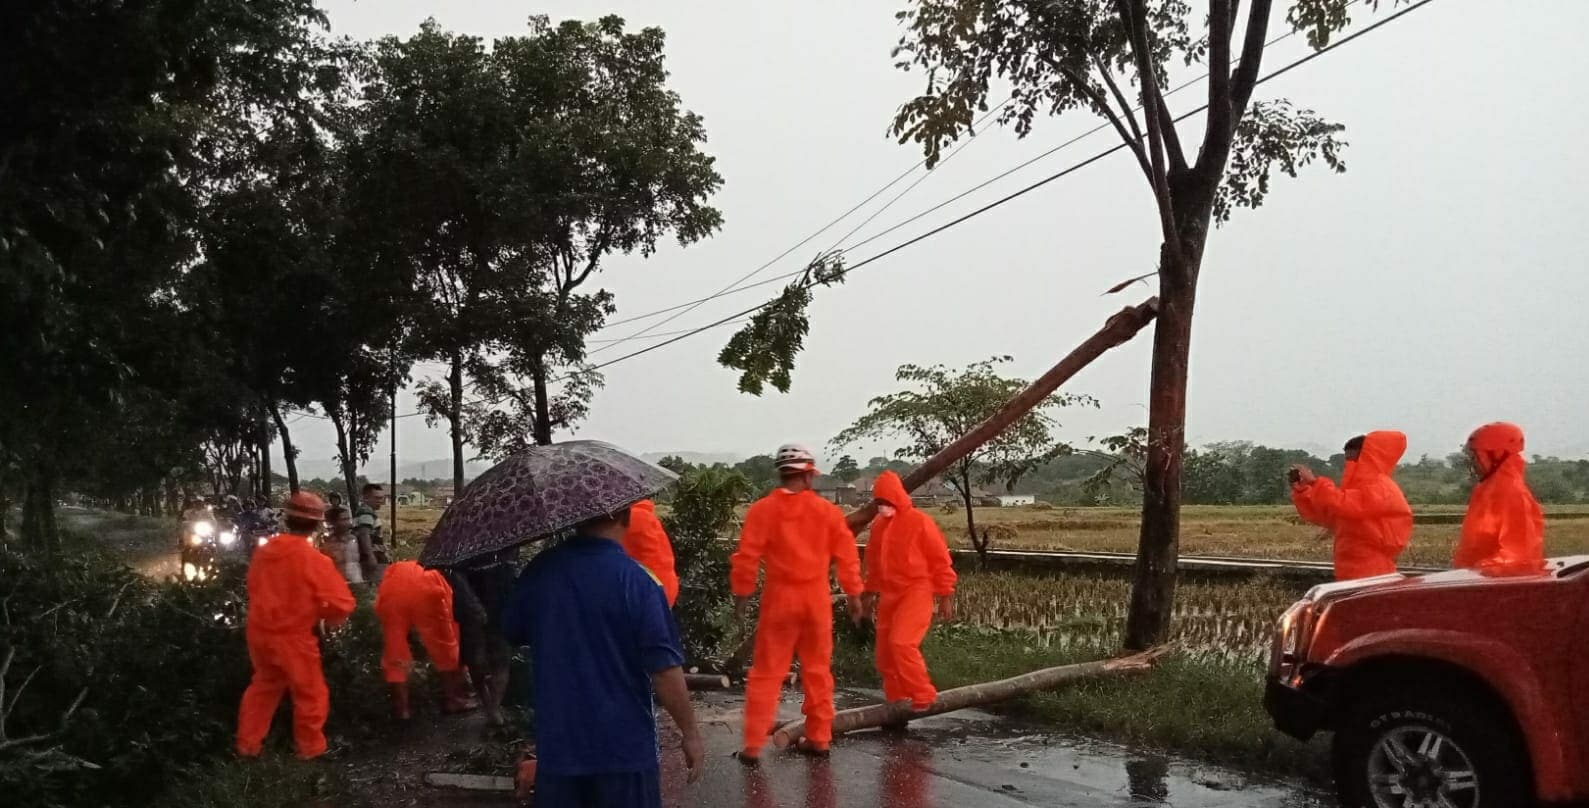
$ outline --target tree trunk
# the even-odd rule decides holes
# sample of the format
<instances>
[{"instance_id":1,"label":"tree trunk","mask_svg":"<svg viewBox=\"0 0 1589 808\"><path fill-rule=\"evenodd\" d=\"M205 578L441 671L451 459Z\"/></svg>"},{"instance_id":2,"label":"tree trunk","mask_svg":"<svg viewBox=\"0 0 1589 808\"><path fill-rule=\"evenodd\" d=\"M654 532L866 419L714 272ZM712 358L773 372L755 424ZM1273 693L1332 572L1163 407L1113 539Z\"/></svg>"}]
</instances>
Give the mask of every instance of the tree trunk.
<instances>
[{"instance_id":1,"label":"tree trunk","mask_svg":"<svg viewBox=\"0 0 1589 808\"><path fill-rule=\"evenodd\" d=\"M275 402L270 402L269 410L283 444L284 458L287 469L290 493L297 493L300 489L300 483L296 463L297 450L293 444L288 426L283 417L280 406Z\"/></svg>"},{"instance_id":2,"label":"tree trunk","mask_svg":"<svg viewBox=\"0 0 1589 808\"><path fill-rule=\"evenodd\" d=\"M927 709L915 712L906 704L882 704L840 711L833 717L832 732L835 737L845 733L1007 700L1027 693L1050 689L1075 682L1101 677L1133 674L1147 672L1166 649L1157 649L1120 658L1080 663L1044 669L1006 679L941 691L936 701ZM801 719L781 726L773 734L772 741L777 748L786 748L803 737L805 721Z\"/></svg>"},{"instance_id":3,"label":"tree trunk","mask_svg":"<svg viewBox=\"0 0 1589 808\"><path fill-rule=\"evenodd\" d=\"M1182 465L1185 441L1186 389L1195 286L1195 269L1190 272L1167 272L1161 277L1160 312L1154 335L1148 431L1143 486L1143 507L1138 552L1124 644L1129 649L1145 649L1164 642L1169 633L1177 574Z\"/></svg>"},{"instance_id":4,"label":"tree trunk","mask_svg":"<svg viewBox=\"0 0 1589 808\"><path fill-rule=\"evenodd\" d=\"M260 462L260 495L268 502L272 500L272 473L270 453L272 442L268 426L262 423L260 427L259 452Z\"/></svg>"},{"instance_id":5,"label":"tree trunk","mask_svg":"<svg viewBox=\"0 0 1589 808\"><path fill-rule=\"evenodd\" d=\"M344 480L344 486L347 496L347 502L353 503L358 501L356 489L356 464L350 444L348 426L340 410L335 407L327 407L327 415L335 427L339 462Z\"/></svg>"},{"instance_id":6,"label":"tree trunk","mask_svg":"<svg viewBox=\"0 0 1589 808\"><path fill-rule=\"evenodd\" d=\"M550 416L549 391L545 367L542 358L538 357L532 362L531 371L534 401L533 438L536 445L550 445L552 441L552 426Z\"/></svg>"},{"instance_id":7,"label":"tree trunk","mask_svg":"<svg viewBox=\"0 0 1589 808\"><path fill-rule=\"evenodd\" d=\"M965 512L969 540L977 553L979 568L985 569L987 564L988 540L977 534L969 470L960 474L960 491Z\"/></svg>"},{"instance_id":8,"label":"tree trunk","mask_svg":"<svg viewBox=\"0 0 1589 808\"><path fill-rule=\"evenodd\" d=\"M26 476L23 501L22 518L20 527L23 546L41 554L54 554L59 546L59 537L55 514L54 470L46 464L36 464Z\"/></svg>"},{"instance_id":9,"label":"tree trunk","mask_svg":"<svg viewBox=\"0 0 1589 808\"><path fill-rule=\"evenodd\" d=\"M463 354L455 352L452 356L449 378L450 405L449 420L451 431L453 470L454 496L460 496L464 490L465 481L462 422L463 374Z\"/></svg>"}]
</instances>

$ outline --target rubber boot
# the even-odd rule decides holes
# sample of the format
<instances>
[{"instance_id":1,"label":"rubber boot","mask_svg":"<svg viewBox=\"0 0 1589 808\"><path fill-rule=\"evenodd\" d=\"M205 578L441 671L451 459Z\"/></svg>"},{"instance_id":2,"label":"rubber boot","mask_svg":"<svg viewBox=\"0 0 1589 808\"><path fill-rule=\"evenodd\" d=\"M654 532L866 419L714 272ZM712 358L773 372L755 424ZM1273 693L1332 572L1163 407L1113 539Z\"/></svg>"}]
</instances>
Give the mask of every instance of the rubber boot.
<instances>
[{"instance_id":1,"label":"rubber boot","mask_svg":"<svg viewBox=\"0 0 1589 808\"><path fill-rule=\"evenodd\" d=\"M400 683L388 683L389 695L395 720L406 722L411 719L409 688L406 682Z\"/></svg>"},{"instance_id":2,"label":"rubber boot","mask_svg":"<svg viewBox=\"0 0 1589 808\"><path fill-rule=\"evenodd\" d=\"M444 712L450 714L469 712L479 708L479 702L471 698L461 670L438 672L444 694Z\"/></svg>"}]
</instances>

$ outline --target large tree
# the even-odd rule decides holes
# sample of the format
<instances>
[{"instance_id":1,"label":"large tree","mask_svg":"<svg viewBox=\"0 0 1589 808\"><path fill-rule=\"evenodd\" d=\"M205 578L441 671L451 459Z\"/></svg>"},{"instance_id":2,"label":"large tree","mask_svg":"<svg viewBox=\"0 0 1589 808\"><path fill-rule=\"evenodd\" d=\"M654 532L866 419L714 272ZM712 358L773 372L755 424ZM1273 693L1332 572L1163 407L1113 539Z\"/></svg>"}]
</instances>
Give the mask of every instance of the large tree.
<instances>
[{"instance_id":1,"label":"large tree","mask_svg":"<svg viewBox=\"0 0 1589 808\"><path fill-rule=\"evenodd\" d=\"M901 140L921 143L931 164L948 144L969 133L975 118L988 108L989 92L1012 93L998 118L1024 137L1043 118L1082 109L1107 121L1134 160L1153 202L1161 243L1156 253L1159 300L1155 329L1139 555L1127 627L1127 646L1146 647L1167 637L1176 577L1188 360L1196 289L1211 222L1224 221L1235 207L1256 207L1264 201L1272 171L1292 174L1315 158L1340 171L1338 127L1283 100L1255 101L1274 0L1208 0L1206 15L1182 0L915 0L899 16L905 29L897 49L901 66L923 68L928 79L922 94L904 103L893 125ZM1348 23L1350 0L1295 0L1287 20L1318 48ZM1172 68L1201 62L1207 64L1206 113L1200 123L1189 123L1173 111L1165 92Z\"/></svg>"},{"instance_id":2,"label":"large tree","mask_svg":"<svg viewBox=\"0 0 1589 808\"><path fill-rule=\"evenodd\" d=\"M432 418L448 421L452 436L455 486L463 485L463 446L473 419L490 418L475 430L494 437L492 450L522 442L550 443L554 426L577 418L597 377L582 373L585 337L599 327L612 306L609 294L583 291L606 259L616 253L651 254L660 238L671 233L686 245L717 230L721 216L704 201L722 183L700 146L706 137L699 117L680 108L679 98L666 84L661 30L626 32L621 18L558 24L536 16L523 36L500 38L489 49L481 39L445 33L431 21L407 41L390 37L377 44L364 91L364 132L354 164L368 216L384 216L391 232L382 241L385 259L416 280L411 345L415 354L447 363L447 382L421 387L421 405ZM466 375L473 377L487 406L482 410L465 401ZM489 415L499 401L509 408L504 416Z\"/></svg>"},{"instance_id":3,"label":"large tree","mask_svg":"<svg viewBox=\"0 0 1589 808\"><path fill-rule=\"evenodd\" d=\"M225 97L248 98L258 105L290 99L298 93L297 51L323 19L310 0L224 0L196 3L161 0L128 4L18 0L0 9L0 108L6 109L6 125L0 128L0 443L23 479L24 537L39 547L55 543L53 504L61 477L96 450L94 438L135 387L159 387L154 373L129 360L130 337L167 324L175 278L193 255L191 233L209 157L206 143Z\"/></svg>"},{"instance_id":4,"label":"large tree","mask_svg":"<svg viewBox=\"0 0 1589 808\"><path fill-rule=\"evenodd\" d=\"M1027 381L998 374L999 365L1011 362L1010 357L993 357L954 371L940 365L925 367L905 364L897 369L896 380L909 384L910 389L873 398L866 413L832 440L834 447L859 446L865 441L897 442L896 458L917 462L926 460L997 413L1009 400L1027 387ZM1075 404L1096 404L1090 397L1068 394L1050 396L998 435L955 461L943 479L962 499L968 537L984 563L990 543L988 534L978 534L975 519L975 485L997 483L1011 486L1032 469L1070 450L1052 435L1057 424L1049 412Z\"/></svg>"},{"instance_id":5,"label":"large tree","mask_svg":"<svg viewBox=\"0 0 1589 808\"><path fill-rule=\"evenodd\" d=\"M534 149L520 159L536 169L529 184L513 189L528 217L520 220L516 248L539 259L541 272L518 278L535 282L536 288L508 289L508 316L499 342L508 355L493 383L498 394L530 429L529 438L536 444L550 444L554 428L569 428L582 416L601 377L584 368L585 339L600 327L613 309L610 293L583 291L609 258L619 254L652 255L661 239L671 234L681 246L709 237L721 226L722 215L706 202L722 183L711 157L700 150L707 138L701 117L681 107L680 96L668 87L664 58L665 36L658 27L626 32L623 19L609 15L593 23L566 21L553 27L545 17L531 17L529 34L497 41L493 54L517 113L531 121Z\"/></svg>"}]
</instances>

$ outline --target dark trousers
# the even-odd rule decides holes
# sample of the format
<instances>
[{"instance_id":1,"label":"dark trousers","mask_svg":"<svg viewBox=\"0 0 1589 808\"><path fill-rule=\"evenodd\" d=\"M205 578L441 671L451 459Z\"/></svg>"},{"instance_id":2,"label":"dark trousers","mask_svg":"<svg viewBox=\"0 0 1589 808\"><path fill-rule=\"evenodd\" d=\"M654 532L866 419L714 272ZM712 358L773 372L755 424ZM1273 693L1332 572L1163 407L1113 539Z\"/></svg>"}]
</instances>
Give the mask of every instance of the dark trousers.
<instances>
[{"instance_id":1,"label":"dark trousers","mask_svg":"<svg viewBox=\"0 0 1589 808\"><path fill-rule=\"evenodd\" d=\"M660 770L653 769L645 772L618 773L578 776L559 776L538 772L536 776L534 804L538 808L661 808Z\"/></svg>"}]
</instances>

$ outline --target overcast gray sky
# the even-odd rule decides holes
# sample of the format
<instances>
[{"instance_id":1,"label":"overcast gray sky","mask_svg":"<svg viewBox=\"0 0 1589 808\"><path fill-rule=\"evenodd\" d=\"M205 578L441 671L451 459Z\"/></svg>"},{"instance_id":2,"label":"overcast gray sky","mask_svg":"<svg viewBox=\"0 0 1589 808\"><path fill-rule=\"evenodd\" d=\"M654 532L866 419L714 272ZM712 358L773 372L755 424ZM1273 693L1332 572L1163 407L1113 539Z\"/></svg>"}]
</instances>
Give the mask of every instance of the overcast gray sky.
<instances>
[{"instance_id":1,"label":"overcast gray sky","mask_svg":"<svg viewBox=\"0 0 1589 808\"><path fill-rule=\"evenodd\" d=\"M1578 39L1589 26L1589 2L1534 0L1525 6L1469 0L1439 1L1258 89L1257 98L1284 97L1347 125L1347 174L1313 170L1277 181L1263 210L1243 212L1213 235L1204 265L1193 344L1188 433L1193 443L1244 438L1272 445L1332 446L1371 427L1408 431L1412 452L1449 453L1480 422L1507 418L1525 426L1533 452L1589 455L1583 309L1589 285L1581 243L1589 200L1582 83L1589 64ZM1158 245L1152 198L1129 158L1120 154L856 273L839 289L817 291L809 341L789 395L744 396L714 358L733 328L713 330L610 368L590 419L577 433L643 451L766 452L791 439L819 446L863 411L869 397L893 390L892 369L901 363L964 363L1000 353L1015 356L1014 373L1036 376L1121 307L1149 294L1144 286L1111 298L1099 293L1123 278L1152 270ZM898 104L921 89L921 76L891 66L899 2L686 0L440 3L435 0L326 0L335 34L362 37L412 33L428 15L450 29L490 37L519 34L529 14L589 19L609 12L666 30L673 86L705 122L725 185L714 201L726 216L723 232L703 244L610 262L599 281L616 294L621 319L710 294L796 243L919 160L919 150L890 141L885 131ZM1039 123L1025 141L993 127L848 243L856 242L1094 126L1080 113ZM1145 334L1079 374L1068 389L1098 396L1102 409L1064 414L1064 437L1076 441L1145 422L1150 342ZM850 256L851 263L1115 144L1104 131ZM409 417L398 431L403 463L447 457L447 436ZM658 330L669 332L710 322L767 299L770 286L717 300ZM308 466L335 455L330 426L308 418L294 425ZM790 271L862 220L856 216L757 277ZM1305 53L1301 36L1270 48L1266 69ZM595 354L604 361L653 342L640 339ZM1200 104L1198 86L1171 99L1176 111ZM608 329L598 339L622 338L647 321Z\"/></svg>"}]
</instances>

